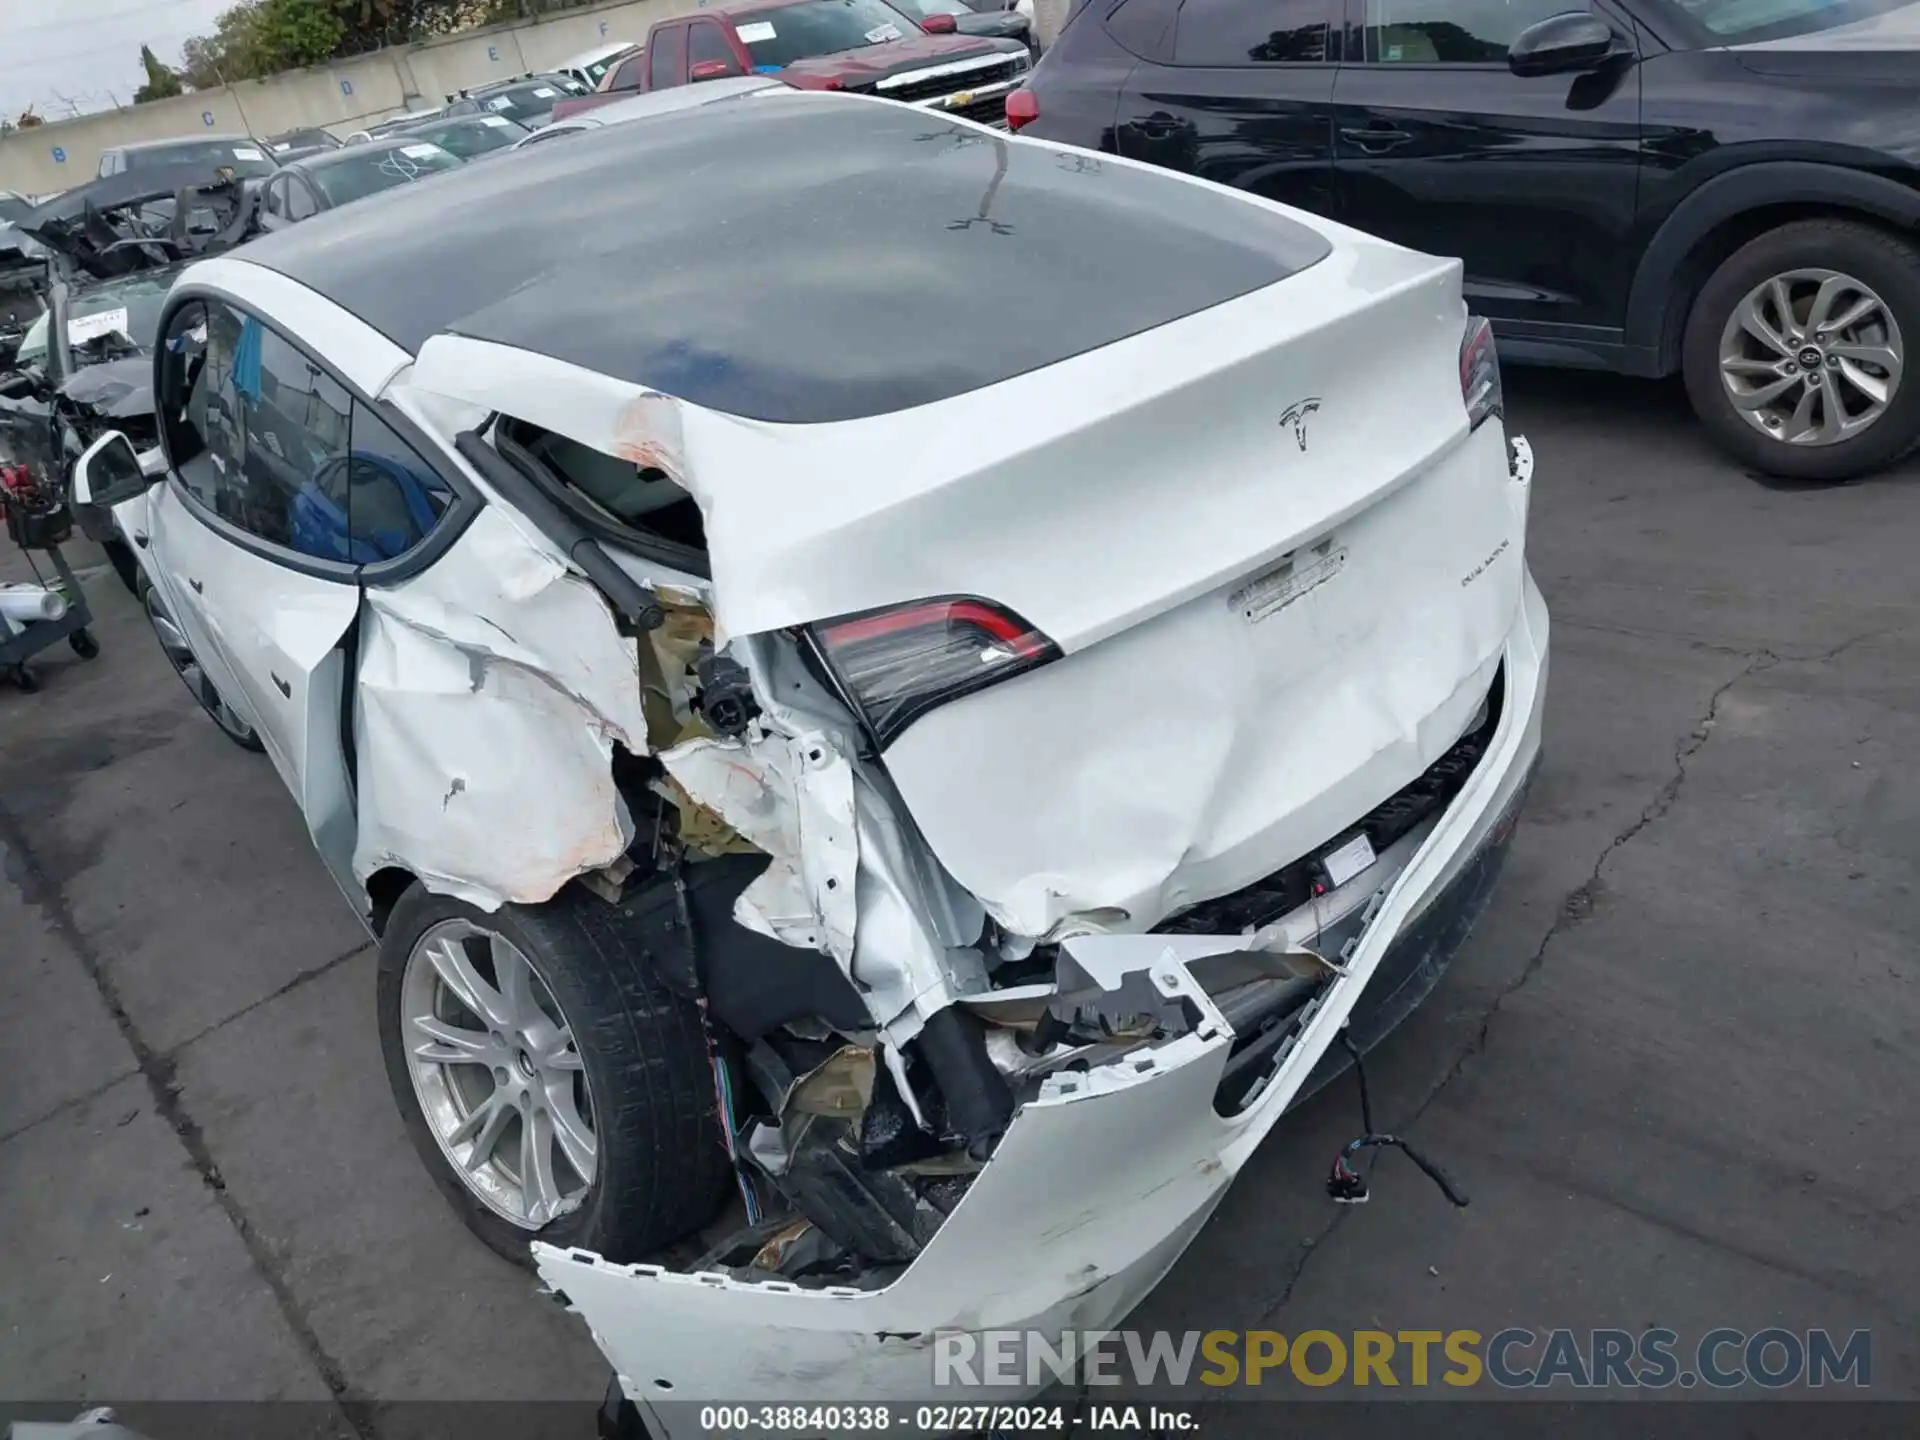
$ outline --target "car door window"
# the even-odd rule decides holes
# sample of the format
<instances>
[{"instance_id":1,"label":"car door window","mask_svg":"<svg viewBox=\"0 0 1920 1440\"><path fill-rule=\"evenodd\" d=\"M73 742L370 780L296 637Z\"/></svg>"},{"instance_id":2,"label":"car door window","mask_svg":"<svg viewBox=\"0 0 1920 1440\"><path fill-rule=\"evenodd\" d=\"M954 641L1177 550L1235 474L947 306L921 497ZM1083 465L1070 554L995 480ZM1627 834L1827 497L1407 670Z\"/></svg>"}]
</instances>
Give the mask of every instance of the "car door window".
<instances>
[{"instance_id":1,"label":"car door window","mask_svg":"<svg viewBox=\"0 0 1920 1440\"><path fill-rule=\"evenodd\" d=\"M287 179L286 216L291 220L297 221L309 218L316 213L318 208L311 190L305 179L290 175Z\"/></svg>"},{"instance_id":2,"label":"car door window","mask_svg":"<svg viewBox=\"0 0 1920 1440\"><path fill-rule=\"evenodd\" d=\"M1504 64L1512 41L1532 24L1570 9L1566 0L1366 0L1366 61L1383 64Z\"/></svg>"},{"instance_id":3,"label":"car door window","mask_svg":"<svg viewBox=\"0 0 1920 1440\"><path fill-rule=\"evenodd\" d=\"M451 502L452 494L445 482L374 406L357 400L353 406L351 452L346 466L352 557L357 563L372 564L401 556L429 534Z\"/></svg>"},{"instance_id":4,"label":"car door window","mask_svg":"<svg viewBox=\"0 0 1920 1440\"><path fill-rule=\"evenodd\" d=\"M201 505L225 521L266 542L323 560L347 561L353 557L348 518L350 479L346 463L351 437L352 401L346 390L303 351L253 317L218 301L195 301L181 307L168 327L159 388L168 454L181 487Z\"/></svg>"},{"instance_id":5,"label":"car door window","mask_svg":"<svg viewBox=\"0 0 1920 1440\"><path fill-rule=\"evenodd\" d=\"M686 33L682 27L673 27L656 33L655 37L649 48L649 86L654 89L667 88L683 82L685 72Z\"/></svg>"},{"instance_id":6,"label":"car door window","mask_svg":"<svg viewBox=\"0 0 1920 1440\"><path fill-rule=\"evenodd\" d=\"M1327 0L1189 0L1180 8L1175 35L1173 64L1218 67L1294 63L1323 63L1329 61L1332 9ZM1397 2L1393 0L1369 0L1369 4Z\"/></svg>"},{"instance_id":7,"label":"car door window","mask_svg":"<svg viewBox=\"0 0 1920 1440\"><path fill-rule=\"evenodd\" d=\"M259 538L320 559L348 560L347 483L334 461L348 452L351 401L346 391L302 351L250 315L243 319L233 381L244 426L244 456L235 514L227 517Z\"/></svg>"},{"instance_id":8,"label":"car door window","mask_svg":"<svg viewBox=\"0 0 1920 1440\"><path fill-rule=\"evenodd\" d=\"M647 54L644 52L621 64L605 87L607 91L639 90L644 86L646 74Z\"/></svg>"},{"instance_id":9,"label":"car door window","mask_svg":"<svg viewBox=\"0 0 1920 1440\"><path fill-rule=\"evenodd\" d=\"M159 403L166 450L180 486L209 510L220 511L219 491L229 465L237 467L241 458L237 440L238 429L228 418L236 413L237 399L231 392L232 349L238 338L237 325L231 333L215 324L206 304L195 300L180 307L173 315L163 340Z\"/></svg>"},{"instance_id":10,"label":"car door window","mask_svg":"<svg viewBox=\"0 0 1920 1440\"><path fill-rule=\"evenodd\" d=\"M687 59L690 66L708 62L720 62L737 71L738 62L718 24L710 21L693 23L690 27Z\"/></svg>"}]
</instances>

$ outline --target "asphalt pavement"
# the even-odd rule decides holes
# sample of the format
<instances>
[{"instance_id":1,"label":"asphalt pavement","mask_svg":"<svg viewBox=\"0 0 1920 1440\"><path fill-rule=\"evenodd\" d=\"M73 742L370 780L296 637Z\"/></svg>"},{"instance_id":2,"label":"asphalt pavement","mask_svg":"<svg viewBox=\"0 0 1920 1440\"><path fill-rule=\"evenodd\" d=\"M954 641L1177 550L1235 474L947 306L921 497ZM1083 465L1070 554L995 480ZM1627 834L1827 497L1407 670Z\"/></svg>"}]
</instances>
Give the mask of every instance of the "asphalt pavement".
<instances>
[{"instance_id":1,"label":"asphalt pavement","mask_svg":"<svg viewBox=\"0 0 1920 1440\"><path fill-rule=\"evenodd\" d=\"M1368 1064L1378 1118L1447 1165L1474 1202L1457 1211L1398 1156L1380 1160L1368 1206L1332 1207L1321 1186L1335 1151L1359 1129L1352 1080L1337 1081L1279 1128L1134 1324L1175 1330L1621 1327L1870 1329L1875 1395L1914 1396L1920 1332L1920 1145L1917 858L1920 854L1920 466L1841 488L1789 488L1745 475L1706 449L1675 386L1565 373L1510 371L1510 427L1531 437L1537 457L1529 558L1554 615L1546 755L1494 903L1439 991ZM39 695L0 695L0 1402L310 1399L316 1428L381 1432L393 1401L596 1400L608 1374L582 1325L459 1227L408 1148L380 1066L369 942L309 848L298 814L268 764L223 740L168 670L131 598L102 570L89 581L103 655L47 657ZM0 579L24 576L19 552L0 544Z\"/></svg>"}]
</instances>

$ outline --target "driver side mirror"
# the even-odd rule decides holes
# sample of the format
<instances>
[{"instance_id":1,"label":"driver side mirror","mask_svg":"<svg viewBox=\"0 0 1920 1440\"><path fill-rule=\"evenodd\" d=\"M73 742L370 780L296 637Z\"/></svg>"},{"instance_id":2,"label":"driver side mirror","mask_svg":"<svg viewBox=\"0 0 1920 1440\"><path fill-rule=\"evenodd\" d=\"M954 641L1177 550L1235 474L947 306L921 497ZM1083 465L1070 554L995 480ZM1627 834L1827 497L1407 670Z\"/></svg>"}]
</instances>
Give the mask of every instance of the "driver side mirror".
<instances>
[{"instance_id":1,"label":"driver side mirror","mask_svg":"<svg viewBox=\"0 0 1920 1440\"><path fill-rule=\"evenodd\" d=\"M933 34L954 34L957 29L957 21L953 15L945 13L938 13L927 16L920 24L924 33Z\"/></svg>"},{"instance_id":2,"label":"driver side mirror","mask_svg":"<svg viewBox=\"0 0 1920 1440\"><path fill-rule=\"evenodd\" d=\"M1616 36L1607 22L1588 11L1571 11L1546 18L1521 31L1508 50L1509 70L1516 76L1532 77L1592 70L1615 54Z\"/></svg>"},{"instance_id":3,"label":"driver side mirror","mask_svg":"<svg viewBox=\"0 0 1920 1440\"><path fill-rule=\"evenodd\" d=\"M690 82L697 82L732 76L740 73L738 66L732 62L724 60L708 60L694 63L688 73Z\"/></svg>"},{"instance_id":4,"label":"driver side mirror","mask_svg":"<svg viewBox=\"0 0 1920 1440\"><path fill-rule=\"evenodd\" d=\"M106 434L92 444L75 463L71 499L75 505L116 506L142 493L154 479L146 474L132 442L122 433L115 431Z\"/></svg>"}]
</instances>

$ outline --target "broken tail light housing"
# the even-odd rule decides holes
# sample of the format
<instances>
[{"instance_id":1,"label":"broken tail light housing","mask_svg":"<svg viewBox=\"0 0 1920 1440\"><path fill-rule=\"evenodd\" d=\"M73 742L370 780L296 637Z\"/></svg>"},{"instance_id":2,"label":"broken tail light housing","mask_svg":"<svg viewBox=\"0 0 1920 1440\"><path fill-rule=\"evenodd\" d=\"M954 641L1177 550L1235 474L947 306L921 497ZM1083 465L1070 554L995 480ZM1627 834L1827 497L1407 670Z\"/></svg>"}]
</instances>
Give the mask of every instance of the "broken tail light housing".
<instances>
[{"instance_id":1,"label":"broken tail light housing","mask_svg":"<svg viewBox=\"0 0 1920 1440\"><path fill-rule=\"evenodd\" d=\"M1490 322L1484 318L1469 315L1459 354L1459 366L1462 396L1468 415L1470 432L1490 417L1503 414L1503 391L1496 346Z\"/></svg>"},{"instance_id":2,"label":"broken tail light housing","mask_svg":"<svg viewBox=\"0 0 1920 1440\"><path fill-rule=\"evenodd\" d=\"M814 645L844 694L883 750L917 718L940 706L1057 659L1061 652L1050 639L1004 607L974 597L946 597L918 601L823 622L809 628Z\"/></svg>"}]
</instances>

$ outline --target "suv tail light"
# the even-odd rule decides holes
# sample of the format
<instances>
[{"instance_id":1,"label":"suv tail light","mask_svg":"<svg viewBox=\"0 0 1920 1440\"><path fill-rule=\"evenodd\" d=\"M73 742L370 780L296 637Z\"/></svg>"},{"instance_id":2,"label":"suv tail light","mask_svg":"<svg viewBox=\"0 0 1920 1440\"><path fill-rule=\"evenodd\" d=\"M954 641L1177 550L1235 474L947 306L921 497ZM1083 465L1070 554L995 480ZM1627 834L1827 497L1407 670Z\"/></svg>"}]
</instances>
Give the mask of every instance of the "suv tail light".
<instances>
[{"instance_id":1,"label":"suv tail light","mask_svg":"<svg viewBox=\"0 0 1920 1440\"><path fill-rule=\"evenodd\" d=\"M1022 88L1008 93L1005 103L1005 113L1009 131L1016 132L1039 117L1040 113L1037 96L1031 89Z\"/></svg>"},{"instance_id":2,"label":"suv tail light","mask_svg":"<svg viewBox=\"0 0 1920 1440\"><path fill-rule=\"evenodd\" d=\"M1495 341L1489 320L1469 315L1459 354L1459 365L1462 397L1468 414L1470 430L1475 429L1489 417L1503 414L1503 390Z\"/></svg>"},{"instance_id":3,"label":"suv tail light","mask_svg":"<svg viewBox=\"0 0 1920 1440\"><path fill-rule=\"evenodd\" d=\"M1008 610L982 599L946 596L822 622L809 630L822 658L882 749L919 717L944 704L1056 659L1061 653L1053 642Z\"/></svg>"}]
</instances>

